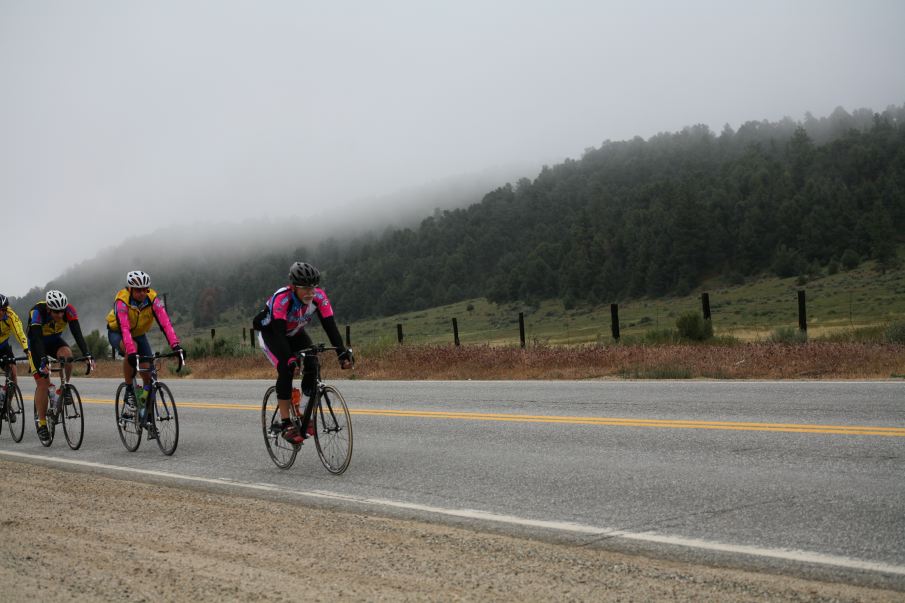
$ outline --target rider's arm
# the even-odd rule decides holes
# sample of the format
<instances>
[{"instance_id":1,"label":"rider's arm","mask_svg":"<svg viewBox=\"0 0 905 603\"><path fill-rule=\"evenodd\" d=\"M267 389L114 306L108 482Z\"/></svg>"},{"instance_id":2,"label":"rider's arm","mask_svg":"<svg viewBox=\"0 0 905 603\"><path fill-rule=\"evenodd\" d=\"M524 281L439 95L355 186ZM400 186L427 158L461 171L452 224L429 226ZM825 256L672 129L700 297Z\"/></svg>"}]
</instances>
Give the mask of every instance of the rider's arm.
<instances>
[{"instance_id":1,"label":"rider's arm","mask_svg":"<svg viewBox=\"0 0 905 603\"><path fill-rule=\"evenodd\" d=\"M128 308L126 304L118 298L114 303L114 310L120 330L122 336L124 349L127 356L137 353L137 346L131 333Z\"/></svg>"},{"instance_id":2,"label":"rider's arm","mask_svg":"<svg viewBox=\"0 0 905 603\"><path fill-rule=\"evenodd\" d=\"M74 337L79 348L84 356L90 355L90 352L83 336L78 319L77 318L69 322L70 329Z\"/></svg>"},{"instance_id":3,"label":"rider's arm","mask_svg":"<svg viewBox=\"0 0 905 603\"><path fill-rule=\"evenodd\" d=\"M33 363L35 367L39 366L41 360L45 355L46 351L43 342L43 326L40 322L36 323L33 322L29 328L29 339L31 340L32 344L30 351Z\"/></svg>"},{"instance_id":4,"label":"rider's arm","mask_svg":"<svg viewBox=\"0 0 905 603\"><path fill-rule=\"evenodd\" d=\"M335 321L334 317L332 315L325 318L321 316L321 324L329 339L330 339L331 345L337 348L336 351L337 355L341 355L346 350L345 345Z\"/></svg>"},{"instance_id":5,"label":"rider's arm","mask_svg":"<svg viewBox=\"0 0 905 603\"><path fill-rule=\"evenodd\" d=\"M158 296L154 301L152 305L152 310L159 327L164 333L171 348L179 345L179 340L168 316L163 303L162 299Z\"/></svg>"},{"instance_id":6,"label":"rider's arm","mask_svg":"<svg viewBox=\"0 0 905 603\"><path fill-rule=\"evenodd\" d=\"M10 306L7 310L15 335L26 355L28 351L28 343L23 329L22 322Z\"/></svg>"},{"instance_id":7,"label":"rider's arm","mask_svg":"<svg viewBox=\"0 0 905 603\"><path fill-rule=\"evenodd\" d=\"M325 293L322 289L317 289L314 301L322 327L330 340L332 346L336 347L336 352L338 356L342 355L346 349L342 338L335 321L331 304Z\"/></svg>"}]
</instances>

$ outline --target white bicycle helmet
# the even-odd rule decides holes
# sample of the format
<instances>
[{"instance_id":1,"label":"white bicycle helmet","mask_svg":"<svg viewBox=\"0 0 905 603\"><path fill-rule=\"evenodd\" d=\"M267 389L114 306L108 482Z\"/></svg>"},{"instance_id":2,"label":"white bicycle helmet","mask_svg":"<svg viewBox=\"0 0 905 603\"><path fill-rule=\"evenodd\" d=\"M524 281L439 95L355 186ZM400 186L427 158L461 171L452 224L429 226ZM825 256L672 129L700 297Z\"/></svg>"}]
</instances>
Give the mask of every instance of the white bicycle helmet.
<instances>
[{"instance_id":1,"label":"white bicycle helmet","mask_svg":"<svg viewBox=\"0 0 905 603\"><path fill-rule=\"evenodd\" d=\"M140 270L135 270L128 272L126 279L126 286L136 288L146 288L150 286L150 276L146 273Z\"/></svg>"},{"instance_id":2,"label":"white bicycle helmet","mask_svg":"<svg viewBox=\"0 0 905 603\"><path fill-rule=\"evenodd\" d=\"M45 299L46 304L49 309L59 311L65 310L68 305L68 300L65 294L57 290L51 290L46 292Z\"/></svg>"}]
</instances>

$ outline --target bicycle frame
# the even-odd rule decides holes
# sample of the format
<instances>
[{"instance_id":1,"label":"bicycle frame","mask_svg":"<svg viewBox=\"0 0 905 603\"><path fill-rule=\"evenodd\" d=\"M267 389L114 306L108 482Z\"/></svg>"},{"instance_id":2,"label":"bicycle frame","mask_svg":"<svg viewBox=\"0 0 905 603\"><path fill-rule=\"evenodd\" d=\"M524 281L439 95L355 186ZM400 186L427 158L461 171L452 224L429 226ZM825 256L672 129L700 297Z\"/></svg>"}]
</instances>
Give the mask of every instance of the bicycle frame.
<instances>
[{"instance_id":1,"label":"bicycle frame","mask_svg":"<svg viewBox=\"0 0 905 603\"><path fill-rule=\"evenodd\" d=\"M12 368L16 363L28 360L27 356L18 357L8 356L0 358L0 364L3 368L4 381L0 389L4 391L5 395L3 404L0 408L0 412L6 411L6 406L9 402L9 388L12 383Z\"/></svg>"},{"instance_id":2,"label":"bicycle frame","mask_svg":"<svg viewBox=\"0 0 905 603\"><path fill-rule=\"evenodd\" d=\"M71 377L66 375L65 365L84 361L86 364L86 376L90 375L92 369L90 362L94 357L89 356L76 357L66 357L59 359L53 358L49 358L50 365L49 369L49 373L58 373L60 378L60 385L59 389L65 394L66 385L70 385ZM57 409L51 409L50 398L48 394L47 407L44 413L51 415L55 418ZM49 387L53 388L53 380L48 377L50 382ZM59 365L54 368L54 364Z\"/></svg>"}]
</instances>

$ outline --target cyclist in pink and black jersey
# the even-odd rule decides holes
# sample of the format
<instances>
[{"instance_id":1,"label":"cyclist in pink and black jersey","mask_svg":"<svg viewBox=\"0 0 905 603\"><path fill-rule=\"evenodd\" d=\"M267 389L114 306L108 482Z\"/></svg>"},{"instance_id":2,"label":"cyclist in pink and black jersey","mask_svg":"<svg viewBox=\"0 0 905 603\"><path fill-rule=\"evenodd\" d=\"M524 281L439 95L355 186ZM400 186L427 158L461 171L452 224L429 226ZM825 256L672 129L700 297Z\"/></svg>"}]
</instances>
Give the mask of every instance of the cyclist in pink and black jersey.
<instances>
[{"instance_id":1,"label":"cyclist in pink and black jersey","mask_svg":"<svg viewBox=\"0 0 905 603\"><path fill-rule=\"evenodd\" d=\"M336 348L341 369L353 368L354 358L351 349L345 347L334 318L332 306L323 289L319 289L320 273L313 265L296 261L290 268L288 285L277 290L268 300L264 309L254 318L253 327L260 332L259 338L265 354L277 370L276 392L283 425L283 438L296 445L302 444L304 437L289 421L289 404L292 392L292 379L299 369L299 361L294 354L298 350L312 345L312 341L305 331L305 327L317 316L332 345ZM313 395L314 375L303 373L302 392L305 396Z\"/></svg>"}]
</instances>

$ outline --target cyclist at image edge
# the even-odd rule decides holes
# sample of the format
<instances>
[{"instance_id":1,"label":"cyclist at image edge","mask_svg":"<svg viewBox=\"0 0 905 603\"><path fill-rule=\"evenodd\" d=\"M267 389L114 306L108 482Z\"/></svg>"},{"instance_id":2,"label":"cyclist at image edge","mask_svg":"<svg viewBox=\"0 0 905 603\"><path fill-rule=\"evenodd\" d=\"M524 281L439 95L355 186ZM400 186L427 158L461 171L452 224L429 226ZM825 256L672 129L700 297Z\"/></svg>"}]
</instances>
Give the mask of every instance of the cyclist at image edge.
<instances>
[{"instance_id":1,"label":"cyclist at image edge","mask_svg":"<svg viewBox=\"0 0 905 603\"><path fill-rule=\"evenodd\" d=\"M21 321L18 316L9 305L9 299L4 295L0 294L0 358L5 357L15 357L9 339L10 335L14 334L25 354L28 355L28 345ZM11 363L10 368L12 381L17 384L17 376L15 363Z\"/></svg>"},{"instance_id":2,"label":"cyclist at image edge","mask_svg":"<svg viewBox=\"0 0 905 603\"><path fill-rule=\"evenodd\" d=\"M29 313L28 329L29 359L31 370L36 382L34 399L38 414L38 436L43 441L47 441L50 436L46 424L46 415L50 383L50 370L48 357L59 359L72 357L72 351L62 336L64 330L69 327L83 355L88 357L92 370L95 365L83 336L75 308L69 304L66 295L56 289L46 292L45 299L34 305ZM67 381L71 376L72 364L66 364L65 371Z\"/></svg>"},{"instance_id":3,"label":"cyclist at image edge","mask_svg":"<svg viewBox=\"0 0 905 603\"><path fill-rule=\"evenodd\" d=\"M307 263L295 262L289 270L289 284L279 289L270 297L265 307L254 319L253 326L260 333L259 337L264 353L277 370L276 391L283 429L282 437L294 445L302 444L304 437L290 422L289 407L292 390L292 379L299 369L299 361L293 354L298 350L312 345L312 341L305 331L305 326L317 315L332 345L337 348L338 359L342 370L352 368L354 364L352 350L345 347L334 319L332 306L323 289L318 288L320 277L318 269ZM302 390L306 397L313 395L314 375L303 372Z\"/></svg>"},{"instance_id":4,"label":"cyclist at image edge","mask_svg":"<svg viewBox=\"0 0 905 603\"><path fill-rule=\"evenodd\" d=\"M162 300L156 291L150 288L150 275L140 270L133 270L126 274L126 287L120 290L115 296L112 309L107 316L108 340L113 348L119 350L123 355L123 373L126 384L126 402L134 406L136 401L134 389L132 383L139 365L138 356L152 356L153 352L147 334L155 320L163 332L173 352L183 352ZM140 373L144 386L139 395L146 399L150 388L150 375L146 372ZM148 368L150 364L142 361L141 368Z\"/></svg>"}]
</instances>

